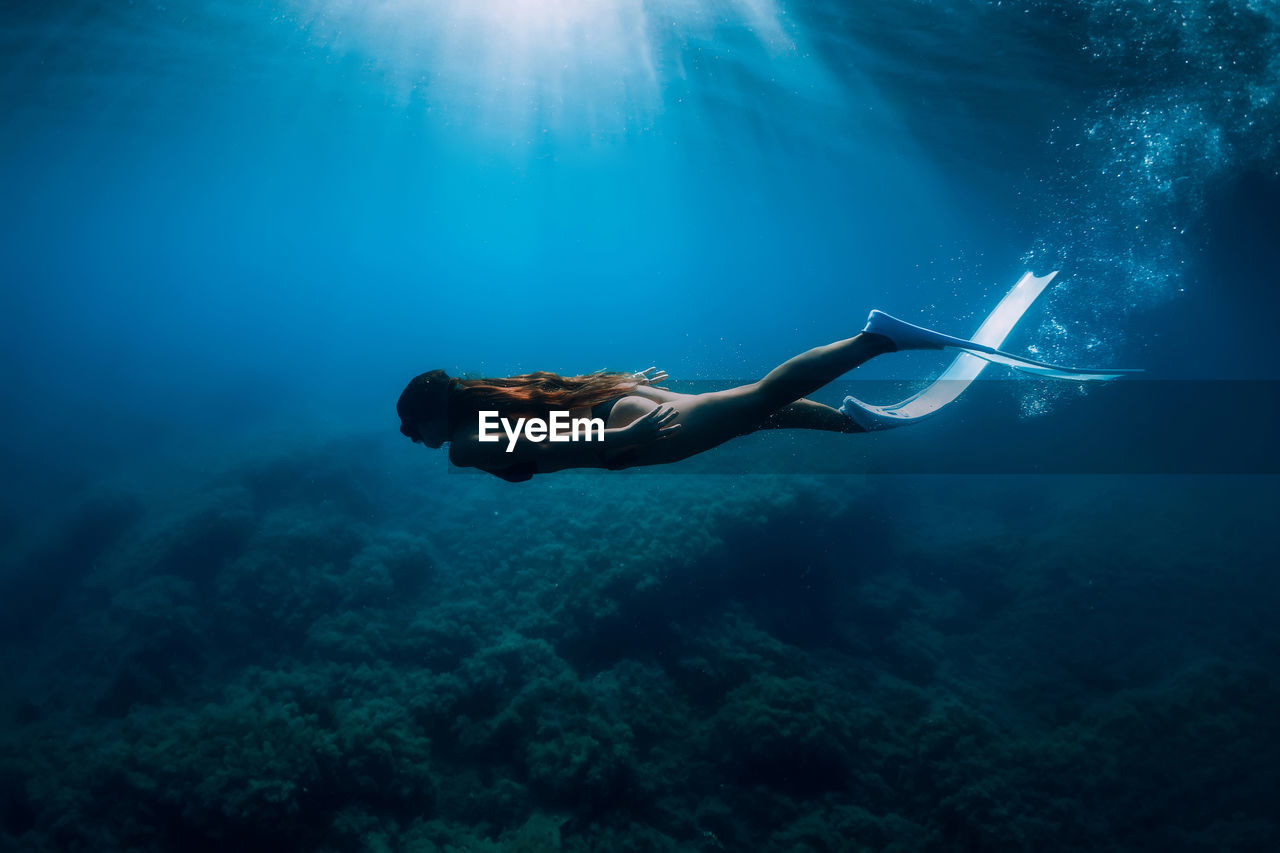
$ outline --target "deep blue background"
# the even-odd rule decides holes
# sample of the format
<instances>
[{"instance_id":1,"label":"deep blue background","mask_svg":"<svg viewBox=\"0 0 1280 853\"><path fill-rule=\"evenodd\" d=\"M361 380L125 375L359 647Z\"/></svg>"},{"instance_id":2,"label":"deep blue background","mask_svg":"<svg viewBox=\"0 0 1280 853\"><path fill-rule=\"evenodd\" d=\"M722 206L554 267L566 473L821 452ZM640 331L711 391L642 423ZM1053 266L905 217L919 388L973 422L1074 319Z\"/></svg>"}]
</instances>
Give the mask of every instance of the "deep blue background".
<instances>
[{"instance_id":1,"label":"deep blue background","mask_svg":"<svg viewBox=\"0 0 1280 853\"><path fill-rule=\"evenodd\" d=\"M516 2L480 6L395 3L363 10L338 4L28 4L4 26L2 149L5 377L14 407L5 425L8 465L40 459L27 480L78 470L82 484L112 456L209 445L265 422L314 434L390 423L388 403L410 375L433 366L474 374L663 366L681 379L750 379L797 350L854 332L871 306L965 332L1024 268L1063 268L1061 279L1022 325L1015 345L1066 361L1147 367L1155 376L1275 376L1256 332L1275 299L1265 271L1275 262L1267 213L1275 199L1275 21L1245 4L1179 4L1167 15L1129 4L839 6L568 4L540 14ZM908 359L872 366L870 376L926 375L937 366Z\"/></svg>"}]
</instances>

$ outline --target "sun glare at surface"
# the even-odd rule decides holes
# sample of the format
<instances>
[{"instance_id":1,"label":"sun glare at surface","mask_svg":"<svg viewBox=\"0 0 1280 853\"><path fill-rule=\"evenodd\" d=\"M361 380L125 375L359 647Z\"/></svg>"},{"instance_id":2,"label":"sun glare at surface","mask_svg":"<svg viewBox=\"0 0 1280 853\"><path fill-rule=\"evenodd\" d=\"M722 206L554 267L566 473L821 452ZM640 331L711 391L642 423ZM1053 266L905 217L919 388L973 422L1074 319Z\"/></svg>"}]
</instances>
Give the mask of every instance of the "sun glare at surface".
<instances>
[{"instance_id":1,"label":"sun glare at surface","mask_svg":"<svg viewBox=\"0 0 1280 853\"><path fill-rule=\"evenodd\" d=\"M473 123L503 134L571 127L603 135L641 130L669 98L679 98L681 84L695 73L715 75L718 64L756 67L750 72L766 79L810 73L783 11L775 0L716 0L707 4L680 0L389 0L380 2L310 0L297 14L315 42L334 54L353 54L383 71L403 98L420 98L452 120Z\"/></svg>"}]
</instances>

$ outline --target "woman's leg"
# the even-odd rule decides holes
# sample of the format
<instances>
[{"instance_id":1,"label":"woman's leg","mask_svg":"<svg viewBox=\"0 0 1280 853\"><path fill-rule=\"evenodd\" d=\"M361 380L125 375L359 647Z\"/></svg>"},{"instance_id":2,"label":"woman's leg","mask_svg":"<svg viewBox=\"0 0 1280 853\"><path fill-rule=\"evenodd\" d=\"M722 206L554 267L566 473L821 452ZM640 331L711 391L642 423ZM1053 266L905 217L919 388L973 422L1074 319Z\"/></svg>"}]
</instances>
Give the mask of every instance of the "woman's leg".
<instances>
[{"instance_id":1,"label":"woman's leg","mask_svg":"<svg viewBox=\"0 0 1280 853\"><path fill-rule=\"evenodd\" d=\"M892 343L881 335L862 333L855 337L812 349L788 360L755 383L721 391L684 396L667 403L678 411L676 421L683 427L671 436L633 451L626 465L660 464L686 458L714 447L733 437L753 432L779 410L800 400L876 355L893 351ZM812 409L801 407L801 414L812 416ZM627 401L638 398L628 397L618 403L615 411ZM660 404L644 400L650 408ZM794 413L784 417L800 417Z\"/></svg>"},{"instance_id":2,"label":"woman's leg","mask_svg":"<svg viewBox=\"0 0 1280 853\"><path fill-rule=\"evenodd\" d=\"M811 400L802 399L776 410L757 426L758 430L783 429L808 429L846 433L858 433L866 431L861 425L837 409Z\"/></svg>"},{"instance_id":3,"label":"woman's leg","mask_svg":"<svg viewBox=\"0 0 1280 853\"><path fill-rule=\"evenodd\" d=\"M811 349L788 360L771 371L762 379L752 385L742 387L752 403L762 409L762 418L790 403L803 398L877 355L894 351L894 346L888 338L874 333L861 333L851 338Z\"/></svg>"}]
</instances>

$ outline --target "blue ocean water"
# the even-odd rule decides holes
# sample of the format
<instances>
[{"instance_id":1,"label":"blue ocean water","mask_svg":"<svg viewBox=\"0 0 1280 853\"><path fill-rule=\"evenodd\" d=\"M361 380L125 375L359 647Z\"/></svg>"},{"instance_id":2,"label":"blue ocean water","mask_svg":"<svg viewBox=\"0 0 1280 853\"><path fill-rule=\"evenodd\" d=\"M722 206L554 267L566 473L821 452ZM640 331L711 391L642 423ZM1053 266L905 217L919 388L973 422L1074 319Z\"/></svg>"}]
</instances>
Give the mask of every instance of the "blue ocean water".
<instances>
[{"instance_id":1,"label":"blue ocean water","mask_svg":"<svg viewBox=\"0 0 1280 853\"><path fill-rule=\"evenodd\" d=\"M849 3L766 0L443 0L11 4L0 26L0 377L8 394L0 444L4 686L0 687L0 847L28 850L730 850L1275 849L1280 746L1273 548L1276 270L1280 265L1280 9L1263 0ZM749 382L796 352L856 333L870 308L967 335L1025 270L1062 272L1010 339L1009 349L1045 361L1144 368L1151 384L1090 390L1009 376L893 443L867 437L796 432L750 436L664 474L566 473L519 484L449 474L446 459L400 437L393 403L410 376L432 368L474 375L660 367L687 382ZM915 353L875 359L856 378L915 382L937 374L943 357Z\"/></svg>"}]
</instances>

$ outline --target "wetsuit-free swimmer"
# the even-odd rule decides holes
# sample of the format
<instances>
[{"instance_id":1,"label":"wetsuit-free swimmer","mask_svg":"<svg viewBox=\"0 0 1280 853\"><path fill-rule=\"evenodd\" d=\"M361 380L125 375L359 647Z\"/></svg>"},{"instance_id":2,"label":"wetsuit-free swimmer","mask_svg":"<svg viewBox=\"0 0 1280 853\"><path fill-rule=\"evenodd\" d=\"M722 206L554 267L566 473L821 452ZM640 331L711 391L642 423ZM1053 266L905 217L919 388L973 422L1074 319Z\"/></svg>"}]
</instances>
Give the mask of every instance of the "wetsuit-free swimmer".
<instances>
[{"instance_id":1,"label":"wetsuit-free swimmer","mask_svg":"<svg viewBox=\"0 0 1280 853\"><path fill-rule=\"evenodd\" d=\"M694 394L677 393L658 385L667 375L652 368L632 374L606 372L567 377L547 372L492 379L456 379L437 369L413 378L397 402L401 433L432 449L449 443L449 459L456 466L477 468L513 482L568 468L618 469L676 462L715 447L735 437L764 429L799 428L853 433L894 426L935 412L958 394L989 361L1045 376L1080 381L1108 380L1135 371L1070 368L1037 362L998 350L1008 331L1053 276L1037 278L1027 273L971 339L956 338L873 311L864 330L853 337L811 349L784 362L756 382L724 390ZM809 395L877 355L903 350L956 348L962 353L944 375L950 380L891 408L870 406L850 397L839 410L805 398ZM605 423L601 441L482 440L481 412L493 412L504 418L546 418L552 411L567 411L571 420L599 418Z\"/></svg>"}]
</instances>

